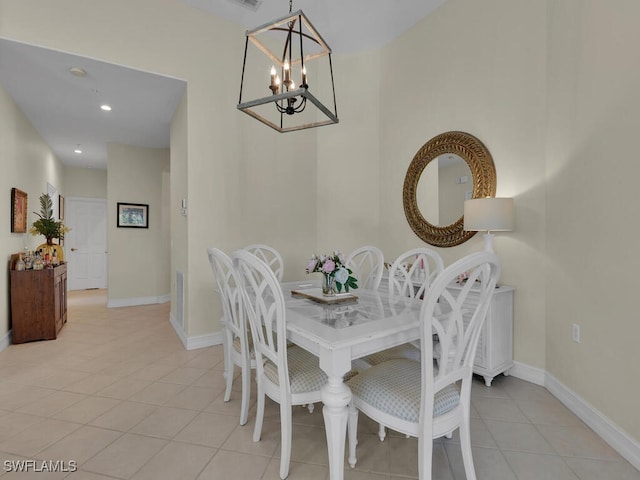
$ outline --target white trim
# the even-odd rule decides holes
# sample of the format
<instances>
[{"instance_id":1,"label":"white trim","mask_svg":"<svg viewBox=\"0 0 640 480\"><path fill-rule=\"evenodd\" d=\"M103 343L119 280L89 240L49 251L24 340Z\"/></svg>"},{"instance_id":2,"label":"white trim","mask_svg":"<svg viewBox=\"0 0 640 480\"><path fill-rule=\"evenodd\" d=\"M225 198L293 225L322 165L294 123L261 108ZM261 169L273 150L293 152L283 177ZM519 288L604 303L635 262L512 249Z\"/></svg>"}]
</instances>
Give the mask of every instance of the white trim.
<instances>
[{"instance_id":1,"label":"white trim","mask_svg":"<svg viewBox=\"0 0 640 480\"><path fill-rule=\"evenodd\" d=\"M121 299L112 299L108 300L107 305L108 308L112 308L132 306L136 306L154 304L166 303L170 301L170 294L165 294L167 295L144 297Z\"/></svg>"},{"instance_id":2,"label":"white trim","mask_svg":"<svg viewBox=\"0 0 640 480\"><path fill-rule=\"evenodd\" d=\"M0 338L0 352L7 348L11 343L12 339L12 330L9 330L4 337Z\"/></svg>"},{"instance_id":3,"label":"white trim","mask_svg":"<svg viewBox=\"0 0 640 480\"><path fill-rule=\"evenodd\" d=\"M175 319L172 311L170 314L170 322L177 334L186 350L192 350L222 344L223 340L223 332L221 331L209 334L190 337L187 336Z\"/></svg>"},{"instance_id":4,"label":"white trim","mask_svg":"<svg viewBox=\"0 0 640 480\"><path fill-rule=\"evenodd\" d=\"M640 443L628 434L611 420L590 404L558 380L552 375L546 372L545 387L568 408L623 457L636 468L640 470Z\"/></svg>"},{"instance_id":5,"label":"white trim","mask_svg":"<svg viewBox=\"0 0 640 480\"><path fill-rule=\"evenodd\" d=\"M545 370L522 363L518 361L514 362L514 366L509 369L509 374L513 376L518 378L540 386L545 386L545 382L546 374Z\"/></svg>"},{"instance_id":6,"label":"white trim","mask_svg":"<svg viewBox=\"0 0 640 480\"><path fill-rule=\"evenodd\" d=\"M187 342L186 349L190 350L212 346L222 344L223 338L223 332L215 332L215 333L191 337L187 337Z\"/></svg>"},{"instance_id":7,"label":"white trim","mask_svg":"<svg viewBox=\"0 0 640 480\"><path fill-rule=\"evenodd\" d=\"M170 312L170 316L169 321L182 343L186 350L187 348L188 350L187 345L188 343L187 338L181 327L177 322L174 317L173 312Z\"/></svg>"}]
</instances>

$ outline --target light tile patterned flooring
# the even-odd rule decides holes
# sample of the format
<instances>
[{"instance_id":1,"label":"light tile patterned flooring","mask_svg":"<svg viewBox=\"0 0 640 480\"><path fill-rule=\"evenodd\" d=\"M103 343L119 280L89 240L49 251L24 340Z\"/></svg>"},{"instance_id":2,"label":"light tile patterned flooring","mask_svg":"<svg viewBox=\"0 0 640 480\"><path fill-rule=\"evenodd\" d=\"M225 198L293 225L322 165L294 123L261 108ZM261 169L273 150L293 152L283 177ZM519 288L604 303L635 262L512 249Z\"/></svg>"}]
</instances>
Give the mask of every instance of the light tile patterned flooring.
<instances>
[{"instance_id":1,"label":"light tile patterned flooring","mask_svg":"<svg viewBox=\"0 0 640 480\"><path fill-rule=\"evenodd\" d=\"M241 479L246 480L277 479L279 462L279 417L277 405L268 400L261 442L252 442L254 410L246 427L238 425L239 397L236 385L230 403L223 403L222 348L218 346L186 352L168 321L169 305L157 305L107 309L105 291L69 292L69 320L57 340L9 346L0 355L0 479L133 479L138 480ZM512 377L498 377L490 389L477 380L472 395L472 439L478 480L640 480L640 474L543 388ZM377 425L360 415L358 463L355 469L345 468L345 480L396 480L417 477L417 440L391 433L384 443L376 438ZM326 444L320 407L311 415L304 408L295 407L290 479L323 480L328 478ZM456 435L452 440L437 440L434 447L434 480L465 479ZM45 470L45 461L77 462L77 472L34 473L33 469ZM9 470L19 460L35 460L29 472L17 473Z\"/></svg>"}]
</instances>

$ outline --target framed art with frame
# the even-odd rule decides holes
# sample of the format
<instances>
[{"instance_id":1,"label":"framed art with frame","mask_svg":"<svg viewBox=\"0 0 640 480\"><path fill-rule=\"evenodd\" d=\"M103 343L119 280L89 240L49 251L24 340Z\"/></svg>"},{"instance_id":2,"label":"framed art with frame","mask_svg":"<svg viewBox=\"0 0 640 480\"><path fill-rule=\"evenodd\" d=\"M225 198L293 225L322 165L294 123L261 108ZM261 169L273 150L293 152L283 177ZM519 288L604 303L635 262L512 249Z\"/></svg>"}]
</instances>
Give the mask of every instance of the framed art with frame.
<instances>
[{"instance_id":1,"label":"framed art with frame","mask_svg":"<svg viewBox=\"0 0 640 480\"><path fill-rule=\"evenodd\" d=\"M148 217L149 204L124 203L118 202L117 205L117 228L149 228Z\"/></svg>"},{"instance_id":2,"label":"framed art with frame","mask_svg":"<svg viewBox=\"0 0 640 480\"><path fill-rule=\"evenodd\" d=\"M60 195L58 197L58 211L59 215L58 216L59 220L63 220L64 218L64 213L65 201L64 196Z\"/></svg>"},{"instance_id":3,"label":"framed art with frame","mask_svg":"<svg viewBox=\"0 0 640 480\"><path fill-rule=\"evenodd\" d=\"M27 193L16 188L11 188L11 232L16 233L27 233L27 219L28 197Z\"/></svg>"}]
</instances>

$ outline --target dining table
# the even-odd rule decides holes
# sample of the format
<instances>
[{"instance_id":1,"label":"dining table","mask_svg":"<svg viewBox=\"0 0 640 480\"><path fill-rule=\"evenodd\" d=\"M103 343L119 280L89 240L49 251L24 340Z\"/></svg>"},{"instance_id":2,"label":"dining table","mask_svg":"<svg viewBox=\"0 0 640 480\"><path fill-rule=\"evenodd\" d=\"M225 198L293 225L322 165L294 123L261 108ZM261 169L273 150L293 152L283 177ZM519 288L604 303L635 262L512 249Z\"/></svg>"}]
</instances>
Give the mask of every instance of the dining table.
<instances>
[{"instance_id":1,"label":"dining table","mask_svg":"<svg viewBox=\"0 0 640 480\"><path fill-rule=\"evenodd\" d=\"M320 367L328 376L327 382L322 389L323 414L327 441L330 480L342 480L344 473L344 457L348 412L348 406L351 400L351 391L342 378L350 371L355 360L379 351L420 339L420 310L423 302L418 299L390 295L385 292L363 289L351 290L348 294L340 293L332 297L324 297L318 284L310 282L284 282L282 286L286 309L287 339L318 357Z\"/></svg>"}]
</instances>

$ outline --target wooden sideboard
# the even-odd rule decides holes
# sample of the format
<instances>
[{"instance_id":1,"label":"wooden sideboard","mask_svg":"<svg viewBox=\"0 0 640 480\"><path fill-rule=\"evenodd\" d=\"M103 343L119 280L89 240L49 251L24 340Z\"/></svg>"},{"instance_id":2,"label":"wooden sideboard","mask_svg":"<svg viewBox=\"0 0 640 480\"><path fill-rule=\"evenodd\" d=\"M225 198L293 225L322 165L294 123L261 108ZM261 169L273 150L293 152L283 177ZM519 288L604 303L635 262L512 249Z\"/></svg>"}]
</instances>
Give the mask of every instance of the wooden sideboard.
<instances>
[{"instance_id":1,"label":"wooden sideboard","mask_svg":"<svg viewBox=\"0 0 640 480\"><path fill-rule=\"evenodd\" d=\"M37 340L47 340L57 338L58 333L67 320L67 267L65 263L50 269L17 271L12 268L10 272L11 290L11 306L12 342L16 344Z\"/></svg>"}]
</instances>

